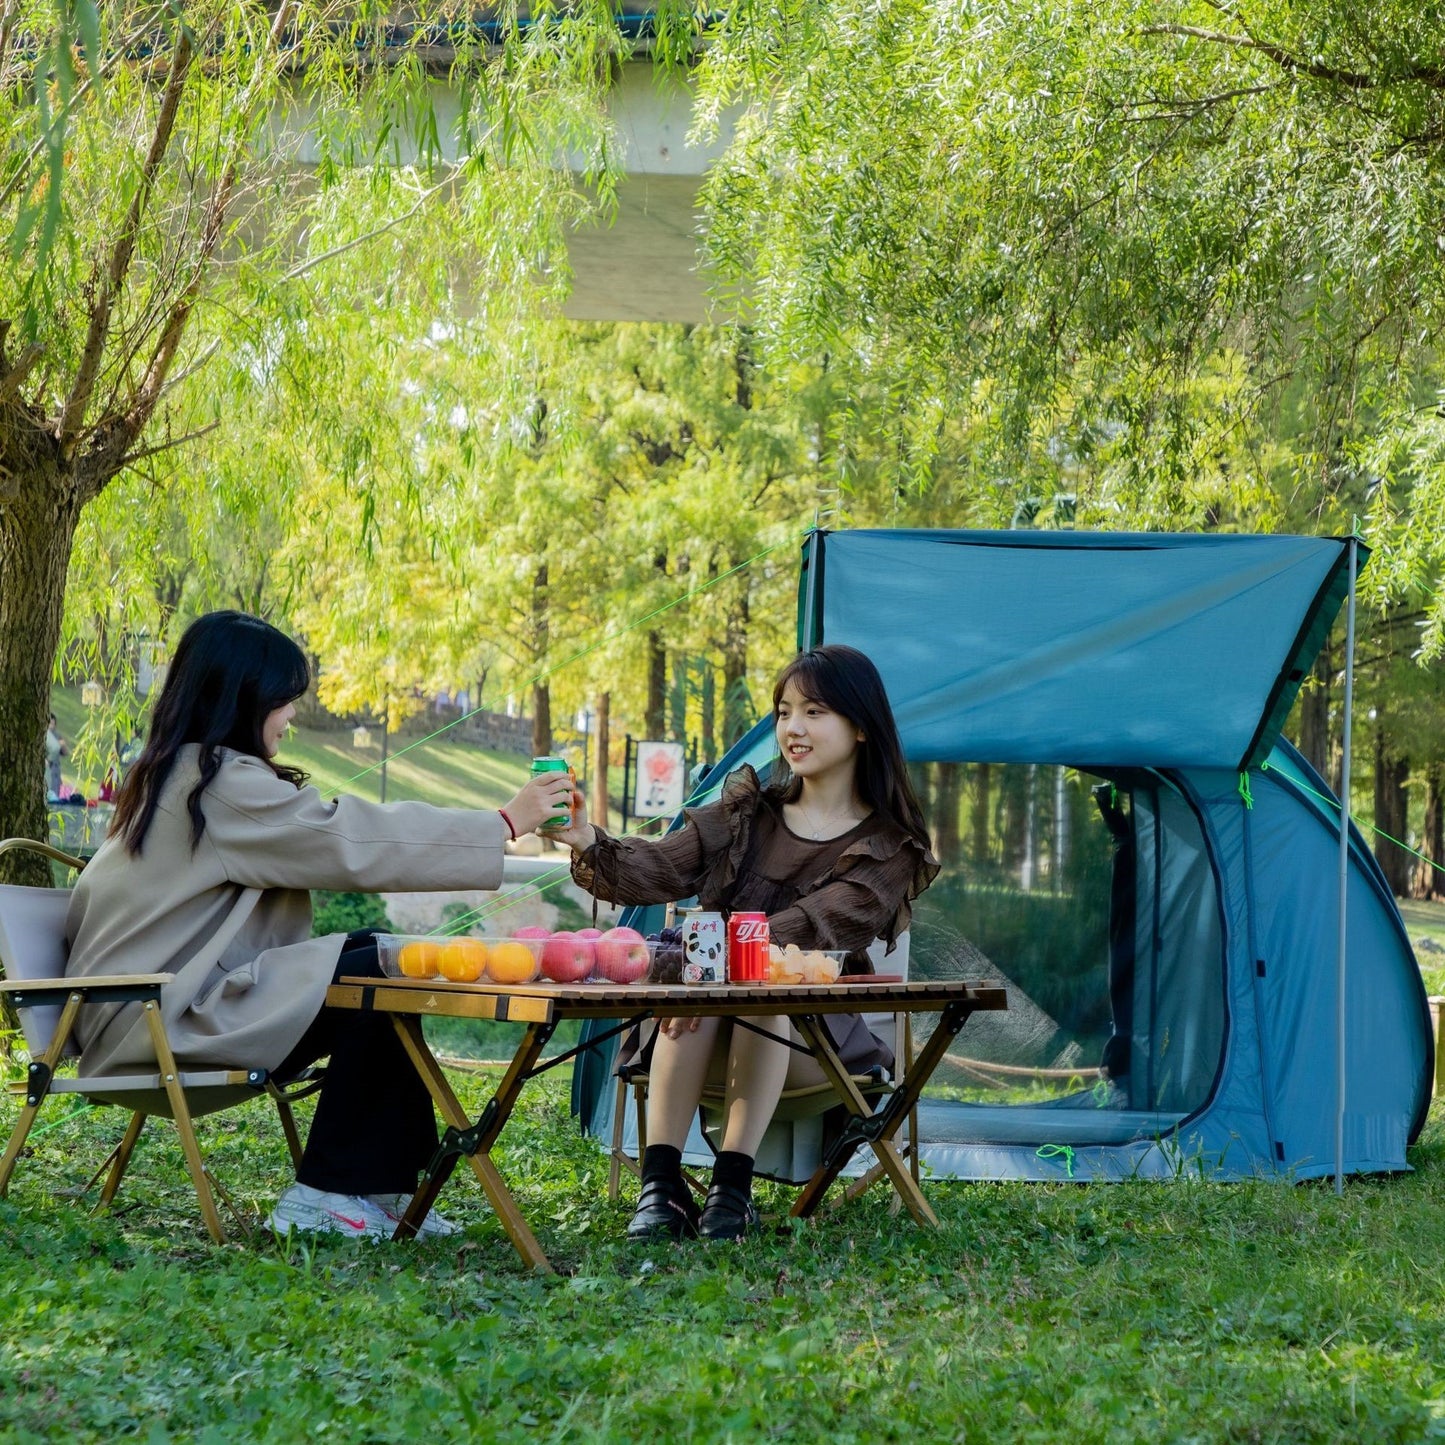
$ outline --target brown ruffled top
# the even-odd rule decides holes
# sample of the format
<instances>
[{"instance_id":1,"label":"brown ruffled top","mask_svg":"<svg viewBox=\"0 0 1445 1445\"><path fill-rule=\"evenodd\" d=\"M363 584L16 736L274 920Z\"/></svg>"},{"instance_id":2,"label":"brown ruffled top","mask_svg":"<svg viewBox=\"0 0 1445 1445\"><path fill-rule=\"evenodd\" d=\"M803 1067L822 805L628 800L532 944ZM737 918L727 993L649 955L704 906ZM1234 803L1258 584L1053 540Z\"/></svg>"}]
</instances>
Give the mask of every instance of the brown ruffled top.
<instances>
[{"instance_id":1,"label":"brown ruffled top","mask_svg":"<svg viewBox=\"0 0 1445 1445\"><path fill-rule=\"evenodd\" d=\"M781 944L848 950L845 973L873 972L865 951L875 938L884 938L890 947L909 924L912 902L936 877L940 865L920 842L875 812L843 835L823 840L807 840L786 827L779 803L763 791L755 771L746 764L728 776L716 801L684 812L686 826L660 838L616 838L599 829L596 843L572 859L573 880L597 898L620 904L653 904L697 897L701 907L715 911L761 911L768 915L773 939Z\"/></svg>"}]
</instances>

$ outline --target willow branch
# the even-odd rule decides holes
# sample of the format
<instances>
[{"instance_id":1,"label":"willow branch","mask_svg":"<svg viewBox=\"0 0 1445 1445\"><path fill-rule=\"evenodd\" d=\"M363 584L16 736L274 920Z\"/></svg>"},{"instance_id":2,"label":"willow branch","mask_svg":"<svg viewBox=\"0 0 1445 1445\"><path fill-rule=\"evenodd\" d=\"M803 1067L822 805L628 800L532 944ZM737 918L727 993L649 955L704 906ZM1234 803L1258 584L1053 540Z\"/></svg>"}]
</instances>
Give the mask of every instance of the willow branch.
<instances>
[{"instance_id":1,"label":"willow branch","mask_svg":"<svg viewBox=\"0 0 1445 1445\"><path fill-rule=\"evenodd\" d=\"M140 450L126 454L121 461L121 467L132 467L145 460L201 438L215 430L221 425L221 420L217 419L182 435L144 448Z\"/></svg>"},{"instance_id":2,"label":"willow branch","mask_svg":"<svg viewBox=\"0 0 1445 1445\"><path fill-rule=\"evenodd\" d=\"M1285 82L1270 82L1197 97L1154 97L1132 103L1129 108L1135 113L1125 119L1140 121L1146 120L1189 119L1208 109L1239 99L1269 93Z\"/></svg>"},{"instance_id":3,"label":"willow branch","mask_svg":"<svg viewBox=\"0 0 1445 1445\"><path fill-rule=\"evenodd\" d=\"M1341 70L1318 62L1302 60L1270 42L1190 25L1167 23L1142 27L1138 33L1145 35L1171 35L1197 39L1209 43L1259 52L1283 69L1361 90L1374 88L1380 84L1379 80L1359 72ZM1420 67L1393 78L1424 80L1433 85L1445 85L1445 74L1434 68Z\"/></svg>"},{"instance_id":4,"label":"willow branch","mask_svg":"<svg viewBox=\"0 0 1445 1445\"><path fill-rule=\"evenodd\" d=\"M301 278L317 267L404 225L436 196L451 184L450 177L421 193L414 205L405 213L362 235L340 244L317 256L309 258L282 275L281 280L282 284Z\"/></svg>"},{"instance_id":5,"label":"willow branch","mask_svg":"<svg viewBox=\"0 0 1445 1445\"><path fill-rule=\"evenodd\" d=\"M177 388L202 368L216 353L220 348L220 340L212 340L191 363L173 375L168 375L160 389L160 394L163 395Z\"/></svg>"},{"instance_id":6,"label":"willow branch","mask_svg":"<svg viewBox=\"0 0 1445 1445\"><path fill-rule=\"evenodd\" d=\"M149 420L166 387L166 381L177 350L219 245L234 194L248 120L260 89L266 66L260 62L238 106L238 118L219 181L208 203L190 279L170 309L143 379L126 419L132 438L139 435ZM279 54L282 42L297 7L292 0L279 6L270 31L271 54ZM204 354L194 365L202 365L207 358Z\"/></svg>"},{"instance_id":7,"label":"willow branch","mask_svg":"<svg viewBox=\"0 0 1445 1445\"><path fill-rule=\"evenodd\" d=\"M154 189L160 166L171 143L194 52L190 32L182 24L176 43L156 124L137 188L101 281L100 293L94 303L75 381L56 426L56 436L67 449L73 449L76 435L91 398L102 363L117 295L126 278L136 246L145 210Z\"/></svg>"},{"instance_id":8,"label":"willow branch","mask_svg":"<svg viewBox=\"0 0 1445 1445\"><path fill-rule=\"evenodd\" d=\"M32 344L23 352L0 380L0 403L8 402L17 395L26 378L43 354L44 348L37 344Z\"/></svg>"},{"instance_id":9,"label":"willow branch","mask_svg":"<svg viewBox=\"0 0 1445 1445\"><path fill-rule=\"evenodd\" d=\"M143 40L150 28L149 22L118 42L104 59L89 62L86 76L52 117L50 128L42 132L16 164L0 192L0 207L4 206L26 182L32 164L49 143L50 130L57 126L63 126L70 115L88 95L99 80L106 78L128 59L133 48ZM8 77L0 69L0 83L8 83Z\"/></svg>"}]
</instances>

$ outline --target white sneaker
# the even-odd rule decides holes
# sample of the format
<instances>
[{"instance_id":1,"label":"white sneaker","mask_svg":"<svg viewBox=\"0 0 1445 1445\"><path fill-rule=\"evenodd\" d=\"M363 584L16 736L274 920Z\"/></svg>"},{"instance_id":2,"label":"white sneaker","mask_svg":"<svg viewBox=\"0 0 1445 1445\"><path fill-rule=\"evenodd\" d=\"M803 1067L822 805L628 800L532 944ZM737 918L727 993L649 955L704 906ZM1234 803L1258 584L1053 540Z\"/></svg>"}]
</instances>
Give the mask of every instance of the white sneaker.
<instances>
[{"instance_id":1,"label":"white sneaker","mask_svg":"<svg viewBox=\"0 0 1445 1445\"><path fill-rule=\"evenodd\" d=\"M390 1193L367 1196L367 1202L380 1209L392 1223L393 1231L412 1202L413 1195L409 1193ZM416 1238L423 1239L454 1236L463 1232L462 1226L444 1217L433 1209L422 1222L417 1231Z\"/></svg>"},{"instance_id":2,"label":"white sneaker","mask_svg":"<svg viewBox=\"0 0 1445 1445\"><path fill-rule=\"evenodd\" d=\"M279 1199L267 1224L278 1235L286 1235L289 1231L334 1233L347 1237L389 1239L395 1230L395 1220L369 1199L360 1196L324 1191L297 1182L289 1187Z\"/></svg>"}]
</instances>

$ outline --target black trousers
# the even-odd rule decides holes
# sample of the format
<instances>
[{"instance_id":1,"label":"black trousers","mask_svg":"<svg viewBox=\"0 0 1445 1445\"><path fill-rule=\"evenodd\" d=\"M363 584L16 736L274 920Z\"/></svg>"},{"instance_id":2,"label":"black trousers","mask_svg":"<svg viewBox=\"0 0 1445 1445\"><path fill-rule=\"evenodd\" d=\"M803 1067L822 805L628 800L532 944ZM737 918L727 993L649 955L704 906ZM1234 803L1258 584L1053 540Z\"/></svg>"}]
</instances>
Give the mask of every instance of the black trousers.
<instances>
[{"instance_id":1,"label":"black trousers","mask_svg":"<svg viewBox=\"0 0 1445 1445\"><path fill-rule=\"evenodd\" d=\"M298 1044L274 1073L282 1081L323 1057L330 1059L297 1175L298 1182L326 1191L362 1195L413 1191L438 1139L432 1102L387 1014L323 1008ZM373 929L348 935L333 976L382 976Z\"/></svg>"}]
</instances>

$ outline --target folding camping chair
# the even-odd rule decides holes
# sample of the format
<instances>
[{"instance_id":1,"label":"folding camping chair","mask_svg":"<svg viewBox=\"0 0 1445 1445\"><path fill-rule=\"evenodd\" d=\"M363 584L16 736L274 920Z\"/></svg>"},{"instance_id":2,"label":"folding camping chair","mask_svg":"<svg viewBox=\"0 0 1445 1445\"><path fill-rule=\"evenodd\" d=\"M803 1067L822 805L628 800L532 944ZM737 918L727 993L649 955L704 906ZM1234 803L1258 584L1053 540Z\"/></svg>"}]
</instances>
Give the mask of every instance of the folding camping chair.
<instances>
[{"instance_id":1,"label":"folding camping chair","mask_svg":"<svg viewBox=\"0 0 1445 1445\"><path fill-rule=\"evenodd\" d=\"M267 1094L275 1101L294 1164L300 1165L301 1146L291 1104L320 1087L321 1071L309 1071L284 1090L274 1084L265 1069L178 1070L159 1006L161 988L173 975L157 973L67 980L65 925L70 889L0 885L0 961L6 974L0 990L18 1012L30 1060L26 1081L9 1086L25 1101L0 1162L0 1198L4 1195L37 1115L49 1096L78 1094L90 1103L128 1108L132 1114L121 1141L90 1178L87 1191L109 1170L96 1209L112 1203L147 1119L153 1114L173 1119L207 1229L217 1244L226 1240L213 1197L218 1193L244 1230L245 1219L205 1165L195 1137L192 1119ZM79 1054L73 1036L80 1008L88 1002L141 1002L159 1067L157 1071L123 1076L60 1076L56 1069ZM0 854L16 849L35 851L78 872L84 861L42 843L13 838L0 842Z\"/></svg>"},{"instance_id":2,"label":"folding camping chair","mask_svg":"<svg viewBox=\"0 0 1445 1445\"><path fill-rule=\"evenodd\" d=\"M826 1083L785 1091L758 1151L756 1173L785 1182L803 1184L821 1161L826 1140L826 1116L839 1104L832 1086ZM650 1080L644 1065L639 1062L619 1067L609 1160L608 1199L618 1200L623 1168L640 1178L640 1161L647 1144L647 1099ZM895 1057L907 1071L913 1060L912 1020L907 1012L864 1015L871 1031L890 1042ZM881 939L868 950L877 970L908 976L909 938L907 931L899 937L894 953L885 956ZM894 1084L880 1067L852 1077L862 1096L875 1101L890 1092ZM705 1136L720 1133L722 1090L709 1088L704 1094L700 1109ZM913 1146L917 1123L915 1110L909 1116L907 1140L898 1152L908 1158L915 1181L920 1177L917 1153ZM877 1164L847 1186L842 1198L854 1198L868 1188L884 1171ZM626 1114L629 1091L633 1100L637 1135L635 1156L626 1149ZM698 1196L706 1195L706 1185L687 1169L683 1175Z\"/></svg>"}]
</instances>

